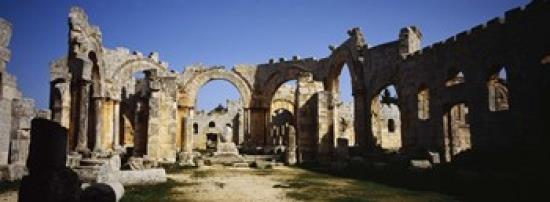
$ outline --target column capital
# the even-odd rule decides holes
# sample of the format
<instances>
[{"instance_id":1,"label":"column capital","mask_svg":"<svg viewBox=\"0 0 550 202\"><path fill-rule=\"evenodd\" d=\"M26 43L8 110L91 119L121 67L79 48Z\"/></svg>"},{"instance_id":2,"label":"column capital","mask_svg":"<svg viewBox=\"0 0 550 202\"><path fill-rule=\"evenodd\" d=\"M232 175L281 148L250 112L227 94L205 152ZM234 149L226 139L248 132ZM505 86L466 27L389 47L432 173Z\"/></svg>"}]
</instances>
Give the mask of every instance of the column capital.
<instances>
[{"instance_id":1,"label":"column capital","mask_svg":"<svg viewBox=\"0 0 550 202\"><path fill-rule=\"evenodd\" d=\"M10 61L11 57L11 51L8 49L4 47L0 47L0 62L2 62L6 63Z\"/></svg>"}]
</instances>

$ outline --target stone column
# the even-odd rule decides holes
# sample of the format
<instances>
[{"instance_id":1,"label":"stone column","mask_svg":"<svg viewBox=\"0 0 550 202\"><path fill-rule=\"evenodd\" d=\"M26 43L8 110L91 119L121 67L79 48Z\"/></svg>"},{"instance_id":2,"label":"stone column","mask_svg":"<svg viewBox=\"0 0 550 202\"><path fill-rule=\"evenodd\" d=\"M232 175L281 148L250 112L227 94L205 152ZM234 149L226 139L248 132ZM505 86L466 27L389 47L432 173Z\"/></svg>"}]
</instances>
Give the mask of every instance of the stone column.
<instances>
[{"instance_id":1,"label":"stone column","mask_svg":"<svg viewBox=\"0 0 550 202\"><path fill-rule=\"evenodd\" d=\"M76 150L83 153L87 153L90 151L88 147L88 129L89 109L89 105L91 82L86 80L81 80L80 87L80 94L81 99L80 104L78 126L79 126L78 131L78 142Z\"/></svg>"},{"instance_id":2,"label":"stone column","mask_svg":"<svg viewBox=\"0 0 550 202\"><path fill-rule=\"evenodd\" d=\"M244 138L244 142L246 142L250 141L250 124L249 126L250 120L249 121L250 115L250 109L248 108L243 108L243 126ZM241 143L243 142L238 142Z\"/></svg>"},{"instance_id":3,"label":"stone column","mask_svg":"<svg viewBox=\"0 0 550 202\"><path fill-rule=\"evenodd\" d=\"M374 137L372 137L372 133L367 127L366 123L369 122L370 124L370 120L368 120L367 116L370 116L370 108L366 106L370 105L366 98L366 95L362 89L357 91L353 92L354 102L354 107L353 105L354 110L353 114L354 118L354 126L355 144L364 149L370 149L374 148L375 143L374 142Z\"/></svg>"},{"instance_id":4,"label":"stone column","mask_svg":"<svg viewBox=\"0 0 550 202\"><path fill-rule=\"evenodd\" d=\"M184 121L185 132L184 137L184 146L183 151L185 152L192 153L193 147L193 131L192 122L193 118L194 110L193 108L187 108L189 109L185 110L187 113L187 115Z\"/></svg>"},{"instance_id":5,"label":"stone column","mask_svg":"<svg viewBox=\"0 0 550 202\"><path fill-rule=\"evenodd\" d=\"M93 107L95 115L95 131L94 129L95 135L95 142L93 151L99 153L103 152L102 143L102 102L101 98L95 98L94 101L94 107Z\"/></svg>"},{"instance_id":6,"label":"stone column","mask_svg":"<svg viewBox=\"0 0 550 202\"><path fill-rule=\"evenodd\" d=\"M296 132L294 126L287 124L288 138L288 147L286 151L286 163L289 165L294 165L297 163L296 152L296 147L297 149L296 142Z\"/></svg>"},{"instance_id":7,"label":"stone column","mask_svg":"<svg viewBox=\"0 0 550 202\"><path fill-rule=\"evenodd\" d=\"M71 103L70 88L70 84L65 82L61 83L58 83L54 84L54 88L59 92L59 97L55 97L56 100L54 101L57 105L53 106L57 108L50 109L52 110L53 117L52 119L57 122L61 124L62 127L69 128L70 126L70 119Z\"/></svg>"},{"instance_id":8,"label":"stone column","mask_svg":"<svg viewBox=\"0 0 550 202\"><path fill-rule=\"evenodd\" d=\"M116 151L120 150L121 149L120 142L120 102L118 101L114 101L113 103L114 107L113 114L113 150Z\"/></svg>"},{"instance_id":9,"label":"stone column","mask_svg":"<svg viewBox=\"0 0 550 202\"><path fill-rule=\"evenodd\" d=\"M181 153L179 155L179 160L181 165L194 165L192 152L193 154L193 128L192 123L194 111L193 108L187 107L186 107L182 110L185 115L183 119L183 129L184 127Z\"/></svg>"},{"instance_id":10,"label":"stone column","mask_svg":"<svg viewBox=\"0 0 550 202\"><path fill-rule=\"evenodd\" d=\"M7 92L7 82L11 76L5 72L6 67L6 63L9 62L11 56L11 52L8 48L11 38L11 34L12 32L10 23L2 18L0 18L0 165L7 165L9 161L9 153L11 137L10 133L11 127L11 122L12 112L11 107L12 101L10 97Z\"/></svg>"}]
</instances>

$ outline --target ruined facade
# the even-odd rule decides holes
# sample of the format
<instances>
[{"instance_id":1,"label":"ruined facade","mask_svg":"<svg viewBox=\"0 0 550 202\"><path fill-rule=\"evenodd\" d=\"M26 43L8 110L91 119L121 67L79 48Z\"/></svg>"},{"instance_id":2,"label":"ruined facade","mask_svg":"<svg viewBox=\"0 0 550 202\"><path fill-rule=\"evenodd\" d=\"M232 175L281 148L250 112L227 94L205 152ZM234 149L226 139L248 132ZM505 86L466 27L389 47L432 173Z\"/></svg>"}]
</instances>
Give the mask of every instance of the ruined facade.
<instances>
[{"instance_id":1,"label":"ruined facade","mask_svg":"<svg viewBox=\"0 0 550 202\"><path fill-rule=\"evenodd\" d=\"M17 87L16 78L7 72L7 65L11 57L11 53L8 47L10 43L12 33L11 24L2 18L0 18L0 180L6 179L11 180L21 178L26 171L25 167L30 141L31 120L36 116L49 117L48 111L39 111L34 108L34 100L28 98L24 98Z\"/></svg>"},{"instance_id":2,"label":"ruined facade","mask_svg":"<svg viewBox=\"0 0 550 202\"><path fill-rule=\"evenodd\" d=\"M237 144L242 144L244 141L242 113L242 106L240 101L227 100L225 107L221 105L207 112L202 110L195 112L194 117L193 127L194 143L193 148L196 149L204 150L208 148L216 148L216 145L223 133L226 126L232 127L232 132L233 142Z\"/></svg>"},{"instance_id":3,"label":"ruined facade","mask_svg":"<svg viewBox=\"0 0 550 202\"><path fill-rule=\"evenodd\" d=\"M240 91L242 108L239 112L239 145L263 148L274 144L273 137L281 133L281 120L289 120L296 132L296 144L296 157L299 162L331 160L342 135L351 133L350 144L363 153L375 152L379 149L394 149L405 155L426 151L439 153L443 162L449 162L456 156L468 151L491 153L497 151L528 151L539 148L547 138L548 124L543 123L548 112L548 86L550 47L549 30L546 25L550 15L550 1L537 0L524 7L507 11L503 17L496 18L450 38L421 49L422 34L418 28L413 26L402 28L398 34L396 40L372 47L368 46L360 29L354 28L348 31L349 38L337 47L330 46L331 54L321 59L293 57L256 65L236 65L230 70L220 67L189 66L181 73L171 71L167 63L160 61L158 52L147 56L121 48L110 49L102 46L102 34L99 28L90 24L83 10L76 7L69 12L69 53L51 64L51 102L52 118L69 129L69 144L72 151L99 154L131 147L135 156L147 155L160 161L176 161L179 154L189 154L200 145L205 145L194 133L194 124L206 118L195 110L197 93L201 86L212 80L227 80ZM340 107L338 81L343 66L350 69L353 99L353 116L346 115ZM296 80L296 87L293 99L284 100L276 99L276 92L284 82ZM396 96L379 96L389 84L394 86ZM146 71L144 79L135 78L134 73ZM496 76L503 68L506 73L505 80ZM344 119L346 128L342 127L342 117L352 117L353 121Z\"/></svg>"}]
</instances>

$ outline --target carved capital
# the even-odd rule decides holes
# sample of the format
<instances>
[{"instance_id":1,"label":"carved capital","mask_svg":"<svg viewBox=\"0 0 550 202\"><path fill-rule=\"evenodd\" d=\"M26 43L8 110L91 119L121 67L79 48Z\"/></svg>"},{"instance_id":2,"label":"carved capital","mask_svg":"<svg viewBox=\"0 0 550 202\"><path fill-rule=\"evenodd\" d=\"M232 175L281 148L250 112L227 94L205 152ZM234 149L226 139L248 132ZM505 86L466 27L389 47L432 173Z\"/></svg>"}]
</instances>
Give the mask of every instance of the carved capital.
<instances>
[{"instance_id":1,"label":"carved capital","mask_svg":"<svg viewBox=\"0 0 550 202\"><path fill-rule=\"evenodd\" d=\"M9 49L2 47L0 47L0 62L4 62L6 63L10 61L11 55L11 51Z\"/></svg>"},{"instance_id":2,"label":"carved capital","mask_svg":"<svg viewBox=\"0 0 550 202\"><path fill-rule=\"evenodd\" d=\"M0 47L6 47L9 45L11 38L12 32L11 23L10 23L6 20L2 18L0 18Z\"/></svg>"}]
</instances>

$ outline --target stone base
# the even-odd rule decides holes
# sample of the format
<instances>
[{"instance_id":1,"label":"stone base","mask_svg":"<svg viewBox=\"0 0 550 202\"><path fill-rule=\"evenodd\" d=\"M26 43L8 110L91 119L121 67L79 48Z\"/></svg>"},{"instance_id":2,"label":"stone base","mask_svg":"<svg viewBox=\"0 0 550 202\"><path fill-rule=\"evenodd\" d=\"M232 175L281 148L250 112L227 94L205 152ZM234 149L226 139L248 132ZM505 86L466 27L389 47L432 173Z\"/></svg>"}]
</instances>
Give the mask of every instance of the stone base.
<instances>
[{"instance_id":1,"label":"stone base","mask_svg":"<svg viewBox=\"0 0 550 202\"><path fill-rule=\"evenodd\" d=\"M297 162L296 154L295 149L291 149L287 150L287 151L285 155L285 163L288 165L295 165Z\"/></svg>"},{"instance_id":2,"label":"stone base","mask_svg":"<svg viewBox=\"0 0 550 202\"><path fill-rule=\"evenodd\" d=\"M166 173L164 169L145 169L143 170L136 170L120 171L119 180L123 185L153 185L163 183L167 181L167 178Z\"/></svg>"},{"instance_id":3,"label":"stone base","mask_svg":"<svg viewBox=\"0 0 550 202\"><path fill-rule=\"evenodd\" d=\"M14 181L22 179L22 177L28 174L28 171L26 166L22 164L8 164L10 165L1 166L0 169L0 180Z\"/></svg>"},{"instance_id":4,"label":"stone base","mask_svg":"<svg viewBox=\"0 0 550 202\"><path fill-rule=\"evenodd\" d=\"M205 164L208 165L219 164L228 166L232 166L237 163L245 163L245 159L241 156L236 154L229 154L225 153L227 154L217 154L211 157L206 158L205 160Z\"/></svg>"},{"instance_id":5,"label":"stone base","mask_svg":"<svg viewBox=\"0 0 550 202\"><path fill-rule=\"evenodd\" d=\"M214 156L219 155L227 155L225 154L239 155L238 149L237 148L235 144L236 143L230 142L226 143L218 143L217 146L217 150L218 151L214 152Z\"/></svg>"},{"instance_id":6,"label":"stone base","mask_svg":"<svg viewBox=\"0 0 550 202\"><path fill-rule=\"evenodd\" d=\"M194 154L191 152L180 152L178 155L178 159L180 167L181 166L195 166L194 158Z\"/></svg>"}]
</instances>

